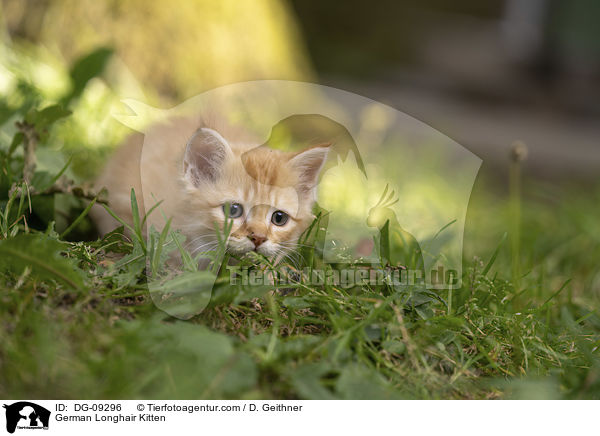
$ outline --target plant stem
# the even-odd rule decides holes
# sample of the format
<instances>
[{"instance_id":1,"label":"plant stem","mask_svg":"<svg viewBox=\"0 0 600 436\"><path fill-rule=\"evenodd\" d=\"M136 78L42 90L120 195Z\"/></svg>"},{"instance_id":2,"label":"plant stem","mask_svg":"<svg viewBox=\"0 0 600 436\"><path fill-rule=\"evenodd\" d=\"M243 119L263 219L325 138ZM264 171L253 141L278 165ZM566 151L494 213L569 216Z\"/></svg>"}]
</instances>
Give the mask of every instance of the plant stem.
<instances>
[{"instance_id":1,"label":"plant stem","mask_svg":"<svg viewBox=\"0 0 600 436\"><path fill-rule=\"evenodd\" d=\"M36 166L36 161L35 152L39 138L34 125L28 123L24 121L22 122L17 122L16 125L19 131L23 133L24 158L23 175L24 181L30 184L34 174Z\"/></svg>"},{"instance_id":2,"label":"plant stem","mask_svg":"<svg viewBox=\"0 0 600 436\"><path fill-rule=\"evenodd\" d=\"M520 289L521 268L521 260L520 258L521 246L521 162L526 158L527 152L527 148L524 143L517 141L511 146L511 158L509 172L509 193L510 215L511 254L511 272L515 295L518 294Z\"/></svg>"}]
</instances>

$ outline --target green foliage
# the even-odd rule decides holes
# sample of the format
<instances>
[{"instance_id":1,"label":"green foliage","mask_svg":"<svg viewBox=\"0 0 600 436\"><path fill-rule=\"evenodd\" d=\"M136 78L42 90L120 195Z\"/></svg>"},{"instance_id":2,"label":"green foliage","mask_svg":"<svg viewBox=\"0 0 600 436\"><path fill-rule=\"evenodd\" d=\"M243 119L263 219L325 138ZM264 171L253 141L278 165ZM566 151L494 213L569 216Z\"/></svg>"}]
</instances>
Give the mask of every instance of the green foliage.
<instances>
[{"instance_id":1,"label":"green foliage","mask_svg":"<svg viewBox=\"0 0 600 436\"><path fill-rule=\"evenodd\" d=\"M47 128L60 119L66 117L72 113L61 105L55 104L39 110L35 109L30 110L25 117L26 122L33 125L37 132L47 133Z\"/></svg>"},{"instance_id":2,"label":"green foliage","mask_svg":"<svg viewBox=\"0 0 600 436\"><path fill-rule=\"evenodd\" d=\"M72 89L69 94L65 95L62 100L62 104L66 106L72 100L80 96L88 83L91 79L101 74L105 69L113 53L112 49L103 47L94 50L90 53L77 60L70 71L70 75L72 83Z\"/></svg>"},{"instance_id":3,"label":"green foliage","mask_svg":"<svg viewBox=\"0 0 600 436\"><path fill-rule=\"evenodd\" d=\"M82 273L71 260L60 255L68 247L57 240L42 234L24 234L0 241L0 272L10 271L16 274L33 275L38 279L56 281L74 289L79 289L83 286Z\"/></svg>"}]
</instances>

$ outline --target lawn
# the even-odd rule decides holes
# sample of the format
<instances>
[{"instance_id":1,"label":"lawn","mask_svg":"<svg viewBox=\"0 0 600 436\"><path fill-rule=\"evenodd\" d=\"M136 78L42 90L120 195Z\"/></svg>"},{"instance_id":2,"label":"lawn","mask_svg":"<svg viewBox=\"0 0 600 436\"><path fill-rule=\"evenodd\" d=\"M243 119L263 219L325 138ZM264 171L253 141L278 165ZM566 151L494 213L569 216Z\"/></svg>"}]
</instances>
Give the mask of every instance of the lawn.
<instances>
[{"instance_id":1,"label":"lawn","mask_svg":"<svg viewBox=\"0 0 600 436\"><path fill-rule=\"evenodd\" d=\"M96 138L84 124L93 102L80 103L84 91L102 71L108 51L97 51L78 61L69 71L70 91L50 99L23 77L13 94L2 97L0 158L0 395L4 398L106 399L110 398L281 399L413 399L600 398L600 275L596 264L600 256L600 186L550 183L528 178L518 162L512 163L512 175L491 174L484 165L471 198L465 231L462 288L441 292L423 307L414 306L410 292L388 286L343 288L331 285L287 287L285 291L241 286L216 288L209 306L200 314L186 321L173 318L153 305L147 288L154 272L145 262L162 256L155 250L173 238L126 237L118 230L99 240L87 213L90 201L103 201L78 177L107 153L89 146ZM107 103L100 97L95 105Z\"/></svg>"}]
</instances>

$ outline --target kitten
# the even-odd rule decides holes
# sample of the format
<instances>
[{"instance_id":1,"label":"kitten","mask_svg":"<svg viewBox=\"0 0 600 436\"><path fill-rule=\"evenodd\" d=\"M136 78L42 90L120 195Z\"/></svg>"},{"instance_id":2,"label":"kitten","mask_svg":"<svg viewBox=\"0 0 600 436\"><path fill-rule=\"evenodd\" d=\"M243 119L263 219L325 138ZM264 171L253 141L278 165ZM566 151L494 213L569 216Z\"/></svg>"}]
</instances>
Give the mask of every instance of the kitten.
<instances>
[{"instance_id":1,"label":"kitten","mask_svg":"<svg viewBox=\"0 0 600 436\"><path fill-rule=\"evenodd\" d=\"M188 119L180 119L152 127L144 136L133 136L112 157L97 182L96 189L107 187L109 207L129 224L133 222L130 199L131 188L135 189L141 215L160 200L159 209L151 213L146 224L160 231L168 218L172 219L171 228L180 230L186 237L186 247L192 254L213 249L218 245L215 225L223 231L226 213L232 220L232 228L227 241L227 251L241 255L253 250L266 256L280 258L296 247L298 239L314 218L312 211L315 199L317 181L328 154L328 144L311 147L298 153L277 150L259 144L245 132L223 125L193 122ZM119 224L101 206L95 206L91 214L102 234L116 228Z\"/></svg>"}]
</instances>

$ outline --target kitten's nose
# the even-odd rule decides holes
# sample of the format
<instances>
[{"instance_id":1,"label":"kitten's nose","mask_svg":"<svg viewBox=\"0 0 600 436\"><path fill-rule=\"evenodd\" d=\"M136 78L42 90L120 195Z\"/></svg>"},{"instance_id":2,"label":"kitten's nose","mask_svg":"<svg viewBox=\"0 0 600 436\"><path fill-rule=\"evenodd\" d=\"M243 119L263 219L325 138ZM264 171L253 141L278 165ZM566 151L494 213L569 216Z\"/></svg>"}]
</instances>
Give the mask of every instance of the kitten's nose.
<instances>
[{"instance_id":1,"label":"kitten's nose","mask_svg":"<svg viewBox=\"0 0 600 436\"><path fill-rule=\"evenodd\" d=\"M253 233L247 236L252 241L255 246L255 248L258 248L261 244L265 242L267 238L263 236L257 235Z\"/></svg>"}]
</instances>

